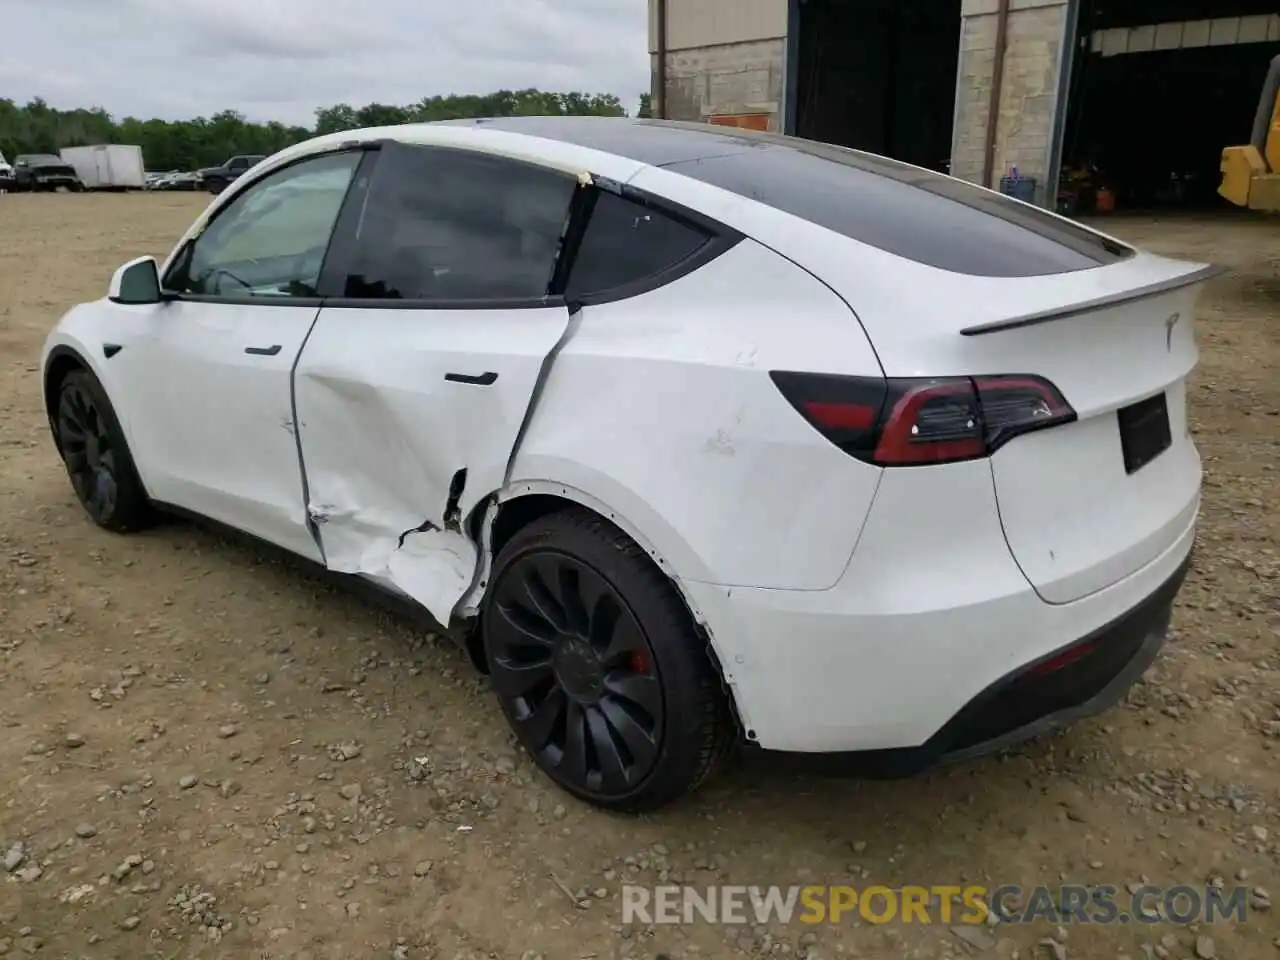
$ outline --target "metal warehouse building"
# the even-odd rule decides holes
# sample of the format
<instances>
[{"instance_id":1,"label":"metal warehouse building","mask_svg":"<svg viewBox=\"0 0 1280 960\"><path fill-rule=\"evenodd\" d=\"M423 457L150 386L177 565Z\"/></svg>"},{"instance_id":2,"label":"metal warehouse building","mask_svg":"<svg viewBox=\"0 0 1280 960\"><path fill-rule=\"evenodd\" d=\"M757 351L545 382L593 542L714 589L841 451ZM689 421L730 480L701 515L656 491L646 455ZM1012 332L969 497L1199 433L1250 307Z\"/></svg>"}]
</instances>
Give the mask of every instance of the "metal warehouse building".
<instances>
[{"instance_id":1,"label":"metal warehouse building","mask_svg":"<svg viewBox=\"0 0 1280 960\"><path fill-rule=\"evenodd\" d=\"M1062 205L1068 180L1092 180L1129 205L1178 205L1213 201L1222 147L1247 142L1270 59L1280 53L1279 0L649 0L654 115L672 119L701 120L778 131L877 152L993 186L1016 166L1019 175L1036 179L1036 202Z\"/></svg>"}]
</instances>

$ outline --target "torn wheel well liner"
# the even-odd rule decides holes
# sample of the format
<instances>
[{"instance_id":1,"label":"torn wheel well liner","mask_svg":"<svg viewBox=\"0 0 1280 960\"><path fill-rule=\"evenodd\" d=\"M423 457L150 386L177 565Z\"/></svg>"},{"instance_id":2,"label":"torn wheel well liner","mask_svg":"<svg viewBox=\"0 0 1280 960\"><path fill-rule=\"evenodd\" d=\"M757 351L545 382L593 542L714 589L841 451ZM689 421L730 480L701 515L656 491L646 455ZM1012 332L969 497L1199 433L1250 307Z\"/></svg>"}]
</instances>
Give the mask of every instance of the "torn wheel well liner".
<instances>
[{"instance_id":1,"label":"torn wheel well liner","mask_svg":"<svg viewBox=\"0 0 1280 960\"><path fill-rule=\"evenodd\" d=\"M495 558L517 532L531 523L549 514L580 506L573 501L546 494L536 494L514 498L502 504L494 520L492 531L492 552Z\"/></svg>"},{"instance_id":2,"label":"torn wheel well liner","mask_svg":"<svg viewBox=\"0 0 1280 960\"><path fill-rule=\"evenodd\" d=\"M491 558L496 558L503 548L518 531L541 518L579 505L570 500L549 495L536 494L514 498L502 504L493 522L491 533ZM489 671L477 617L469 622L460 638L473 666L485 676ZM473 542L480 544L485 514L493 498L487 497L476 505L466 524L466 532Z\"/></svg>"}]
</instances>

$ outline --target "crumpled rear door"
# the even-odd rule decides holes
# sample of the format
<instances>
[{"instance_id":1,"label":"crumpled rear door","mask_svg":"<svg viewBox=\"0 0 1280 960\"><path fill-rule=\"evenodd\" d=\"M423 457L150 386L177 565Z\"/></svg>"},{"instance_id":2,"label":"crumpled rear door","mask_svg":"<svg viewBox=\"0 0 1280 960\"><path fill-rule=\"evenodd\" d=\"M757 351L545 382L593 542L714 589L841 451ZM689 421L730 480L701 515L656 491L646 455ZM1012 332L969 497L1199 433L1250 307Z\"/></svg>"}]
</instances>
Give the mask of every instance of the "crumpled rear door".
<instances>
[{"instance_id":1,"label":"crumpled rear door","mask_svg":"<svg viewBox=\"0 0 1280 960\"><path fill-rule=\"evenodd\" d=\"M333 571L363 575L409 595L446 626L454 605L470 586L476 569L477 550L459 526L479 501L503 485L511 455L538 388L543 366L569 327L569 311L562 305L516 309L409 309L323 308L296 368L294 384L310 515L317 526L327 565Z\"/></svg>"}]
</instances>

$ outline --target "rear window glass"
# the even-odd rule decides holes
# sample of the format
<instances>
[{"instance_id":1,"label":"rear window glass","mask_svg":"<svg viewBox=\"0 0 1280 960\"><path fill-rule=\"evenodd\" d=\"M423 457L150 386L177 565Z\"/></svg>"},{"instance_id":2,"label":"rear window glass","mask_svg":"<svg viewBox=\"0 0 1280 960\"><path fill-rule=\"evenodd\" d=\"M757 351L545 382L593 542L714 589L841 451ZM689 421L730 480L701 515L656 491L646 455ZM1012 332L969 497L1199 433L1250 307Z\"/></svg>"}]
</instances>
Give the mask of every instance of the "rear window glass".
<instances>
[{"instance_id":1,"label":"rear window glass","mask_svg":"<svg viewBox=\"0 0 1280 960\"><path fill-rule=\"evenodd\" d=\"M1085 269L1126 259L1133 250L1039 209L953 178L880 157L811 141L764 135L750 138L750 150L669 164L667 169L747 197L895 255L944 270L978 276L1035 276Z\"/></svg>"}]
</instances>

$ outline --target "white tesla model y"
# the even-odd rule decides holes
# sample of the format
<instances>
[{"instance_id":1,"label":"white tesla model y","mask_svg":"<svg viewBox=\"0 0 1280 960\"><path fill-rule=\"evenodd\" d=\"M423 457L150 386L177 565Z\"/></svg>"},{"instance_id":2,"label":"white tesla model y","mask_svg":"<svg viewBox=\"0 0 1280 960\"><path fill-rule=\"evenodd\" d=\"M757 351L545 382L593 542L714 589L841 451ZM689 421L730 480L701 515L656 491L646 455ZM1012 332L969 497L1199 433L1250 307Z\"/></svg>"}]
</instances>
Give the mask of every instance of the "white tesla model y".
<instances>
[{"instance_id":1,"label":"white tesla model y","mask_svg":"<svg viewBox=\"0 0 1280 960\"><path fill-rule=\"evenodd\" d=\"M1157 653L1191 555L1202 470L1187 427L1186 381L1197 361L1193 304L1212 268L1151 256L1078 224L948 177L855 151L770 135L698 125L606 118L520 118L378 128L320 137L272 156L216 198L162 265L143 257L118 270L104 299L72 308L48 338L42 369L51 430L78 496L96 523L123 533L168 508L206 517L416 601L456 635L491 681L508 721L539 766L571 794L614 809L653 809L698 786L734 744L850 762L873 758L899 773L997 748L1114 703Z\"/></svg>"}]
</instances>

